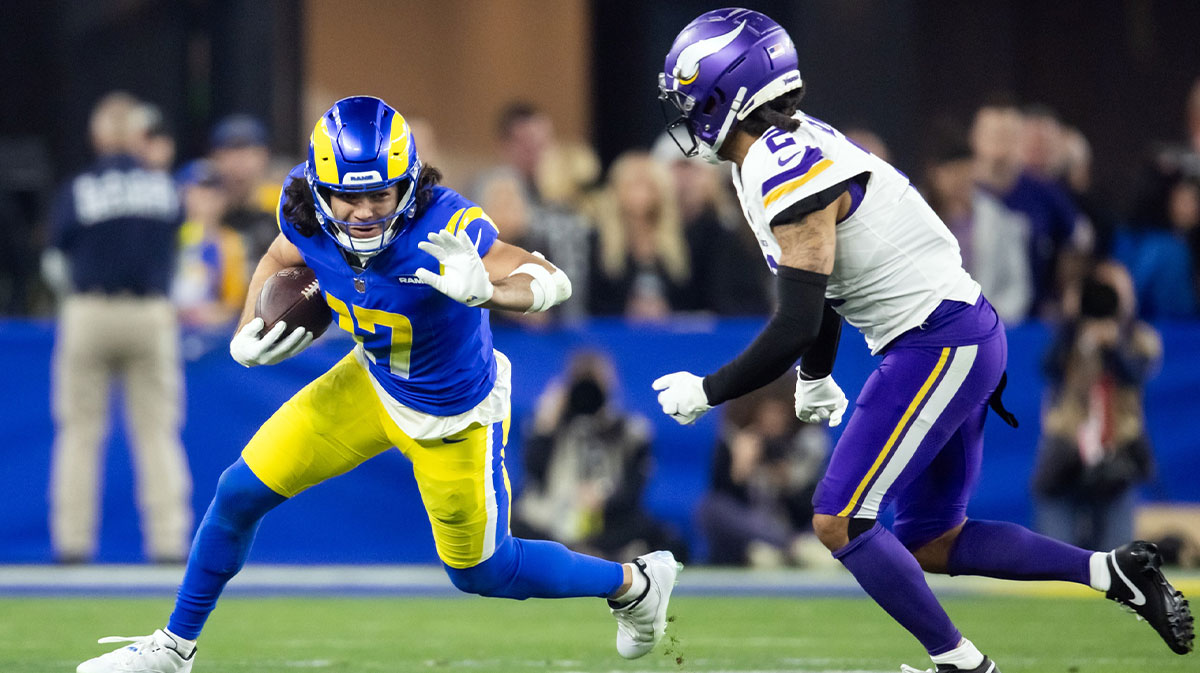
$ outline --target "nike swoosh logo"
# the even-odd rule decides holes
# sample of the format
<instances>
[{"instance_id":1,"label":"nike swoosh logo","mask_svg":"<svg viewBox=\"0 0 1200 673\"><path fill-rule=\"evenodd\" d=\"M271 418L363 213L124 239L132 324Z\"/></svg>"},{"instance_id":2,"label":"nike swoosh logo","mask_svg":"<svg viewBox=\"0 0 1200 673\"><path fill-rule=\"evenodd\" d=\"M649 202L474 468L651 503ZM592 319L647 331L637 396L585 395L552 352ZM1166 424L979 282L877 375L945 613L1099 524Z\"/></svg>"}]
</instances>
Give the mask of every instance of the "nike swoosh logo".
<instances>
[{"instance_id":1,"label":"nike swoosh logo","mask_svg":"<svg viewBox=\"0 0 1200 673\"><path fill-rule=\"evenodd\" d=\"M1115 552L1110 552L1109 556L1112 562L1111 564L1117 575L1133 593L1133 597L1130 602L1134 605L1141 606L1146 604L1146 600L1145 596L1126 576L1116 561Z\"/></svg>"},{"instance_id":2,"label":"nike swoosh logo","mask_svg":"<svg viewBox=\"0 0 1200 673\"><path fill-rule=\"evenodd\" d=\"M778 160L778 164L782 167L789 163L793 160L798 156L799 156L804 152L797 152L790 156L786 158L782 158Z\"/></svg>"},{"instance_id":3,"label":"nike swoosh logo","mask_svg":"<svg viewBox=\"0 0 1200 673\"><path fill-rule=\"evenodd\" d=\"M458 439L450 438L443 438L443 442L448 444L455 443L459 443L467 440L466 436L462 438L456 438Z\"/></svg>"}]
</instances>

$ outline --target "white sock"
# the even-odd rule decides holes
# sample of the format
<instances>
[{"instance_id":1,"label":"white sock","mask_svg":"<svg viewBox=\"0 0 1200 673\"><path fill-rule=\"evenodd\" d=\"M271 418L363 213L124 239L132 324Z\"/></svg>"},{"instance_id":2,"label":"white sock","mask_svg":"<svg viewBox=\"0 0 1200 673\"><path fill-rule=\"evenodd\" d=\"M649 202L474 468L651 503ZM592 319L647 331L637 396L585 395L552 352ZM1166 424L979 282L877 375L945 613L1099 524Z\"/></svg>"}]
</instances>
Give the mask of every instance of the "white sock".
<instances>
[{"instance_id":1,"label":"white sock","mask_svg":"<svg viewBox=\"0 0 1200 673\"><path fill-rule=\"evenodd\" d=\"M622 604L628 603L640 597L646 590L648 586L648 580L645 575L635 564L630 563L624 565L630 568L631 572L632 581L629 589L613 599L612 600L617 603Z\"/></svg>"},{"instance_id":2,"label":"white sock","mask_svg":"<svg viewBox=\"0 0 1200 673\"><path fill-rule=\"evenodd\" d=\"M1099 591L1107 592L1111 587L1111 576L1107 562L1107 554L1103 552L1095 552L1090 558L1089 562L1090 568L1090 586Z\"/></svg>"},{"instance_id":3,"label":"white sock","mask_svg":"<svg viewBox=\"0 0 1200 673\"><path fill-rule=\"evenodd\" d=\"M930 657L935 665L952 665L964 670L970 670L976 668L982 664L984 657L972 642L964 637L957 647L945 653Z\"/></svg>"},{"instance_id":4,"label":"white sock","mask_svg":"<svg viewBox=\"0 0 1200 673\"><path fill-rule=\"evenodd\" d=\"M163 631L174 640L176 644L173 649L184 659L190 657L196 646L197 641L185 639L175 634L168 629L164 627Z\"/></svg>"}]
</instances>

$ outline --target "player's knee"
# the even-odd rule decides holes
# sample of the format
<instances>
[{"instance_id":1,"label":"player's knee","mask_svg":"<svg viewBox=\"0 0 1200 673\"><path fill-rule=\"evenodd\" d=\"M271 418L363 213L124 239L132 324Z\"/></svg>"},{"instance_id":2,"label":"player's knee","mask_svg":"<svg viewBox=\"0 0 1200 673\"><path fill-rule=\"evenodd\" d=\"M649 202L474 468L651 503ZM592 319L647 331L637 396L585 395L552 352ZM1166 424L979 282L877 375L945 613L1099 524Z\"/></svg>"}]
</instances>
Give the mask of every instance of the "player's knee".
<instances>
[{"instance_id":1,"label":"player's knee","mask_svg":"<svg viewBox=\"0 0 1200 673\"><path fill-rule=\"evenodd\" d=\"M452 584L462 592L488 597L506 597L505 589L510 583L511 578L503 569L502 564L491 564L492 558L483 563L467 568L456 568L445 566L446 571Z\"/></svg>"},{"instance_id":2,"label":"player's knee","mask_svg":"<svg viewBox=\"0 0 1200 673\"><path fill-rule=\"evenodd\" d=\"M252 525L266 514L272 508L286 500L284 496L277 494L264 484L250 469L245 462L240 459L222 473L209 514L218 516L240 527Z\"/></svg>"},{"instance_id":3,"label":"player's knee","mask_svg":"<svg viewBox=\"0 0 1200 673\"><path fill-rule=\"evenodd\" d=\"M479 565L466 568L456 568L449 566L443 566L453 586L464 593L485 595L492 584L492 578L489 573L482 572Z\"/></svg>"},{"instance_id":4,"label":"player's knee","mask_svg":"<svg viewBox=\"0 0 1200 673\"><path fill-rule=\"evenodd\" d=\"M832 552L839 550L849 542L848 529L850 519L826 514L814 514L812 521L814 531L820 541Z\"/></svg>"},{"instance_id":5,"label":"player's knee","mask_svg":"<svg viewBox=\"0 0 1200 673\"><path fill-rule=\"evenodd\" d=\"M927 572L934 573L946 573L945 564L939 561L939 557L936 550L933 547L933 542L914 549L910 550L922 569Z\"/></svg>"},{"instance_id":6,"label":"player's knee","mask_svg":"<svg viewBox=\"0 0 1200 673\"><path fill-rule=\"evenodd\" d=\"M918 538L914 539L911 535L906 535L903 528L897 526L896 535L905 547L909 549L922 568L927 572L944 574L948 573L949 559L951 551L963 526L961 524L946 531L932 540Z\"/></svg>"},{"instance_id":7,"label":"player's knee","mask_svg":"<svg viewBox=\"0 0 1200 673\"><path fill-rule=\"evenodd\" d=\"M464 568L457 568L447 565L443 565L453 585L461 591L486 597L519 598L523 597L511 595L511 587L519 566L518 555L513 538L509 537L495 549L490 558L476 565Z\"/></svg>"}]
</instances>

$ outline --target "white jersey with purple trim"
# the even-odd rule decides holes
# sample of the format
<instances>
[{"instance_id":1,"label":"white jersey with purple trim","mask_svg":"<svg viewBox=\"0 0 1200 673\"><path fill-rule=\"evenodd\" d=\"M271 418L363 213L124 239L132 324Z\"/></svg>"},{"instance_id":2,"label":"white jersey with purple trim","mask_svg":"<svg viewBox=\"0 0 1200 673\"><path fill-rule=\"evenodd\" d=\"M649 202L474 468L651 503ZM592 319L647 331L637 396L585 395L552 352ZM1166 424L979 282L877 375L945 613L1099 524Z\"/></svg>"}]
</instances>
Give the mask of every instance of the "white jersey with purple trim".
<instances>
[{"instance_id":1,"label":"white jersey with purple trim","mask_svg":"<svg viewBox=\"0 0 1200 673\"><path fill-rule=\"evenodd\" d=\"M795 133L773 128L759 138L748 151L741 168L734 166L733 181L745 215L773 273L782 254L769 222L798 201L866 173L864 189L851 188L852 207L849 215L837 224L835 261L825 295L840 315L862 332L873 354L902 333L919 325L945 299L974 303L980 294L980 287L963 268L958 243L904 175L883 160L867 152L828 125L802 113L796 113L801 125Z\"/></svg>"}]
</instances>

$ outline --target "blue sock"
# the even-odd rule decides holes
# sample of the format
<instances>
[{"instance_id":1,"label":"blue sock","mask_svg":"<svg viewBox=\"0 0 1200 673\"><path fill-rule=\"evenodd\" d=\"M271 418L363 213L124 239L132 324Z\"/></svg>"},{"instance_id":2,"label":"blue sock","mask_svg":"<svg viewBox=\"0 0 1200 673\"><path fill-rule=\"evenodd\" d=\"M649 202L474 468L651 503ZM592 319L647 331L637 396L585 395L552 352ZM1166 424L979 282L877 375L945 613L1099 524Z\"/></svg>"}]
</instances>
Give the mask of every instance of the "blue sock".
<instances>
[{"instance_id":1,"label":"blue sock","mask_svg":"<svg viewBox=\"0 0 1200 673\"><path fill-rule=\"evenodd\" d=\"M961 531L950 551L947 570L950 575L975 575L1014 580L1058 580L1074 582L1086 585L1090 584L1090 559L1093 553L1036 533L1013 523L992 521L968 520Z\"/></svg>"},{"instance_id":2,"label":"blue sock","mask_svg":"<svg viewBox=\"0 0 1200 673\"><path fill-rule=\"evenodd\" d=\"M174 634L189 641L197 639L224 586L242 567L248 554L261 518L271 509L287 499L262 484L240 457L220 478L215 496L196 533L183 580L177 594L175 608L168 622L168 629Z\"/></svg>"},{"instance_id":3,"label":"blue sock","mask_svg":"<svg viewBox=\"0 0 1200 673\"><path fill-rule=\"evenodd\" d=\"M914 557L887 529L877 523L869 530L856 537L847 545L833 554L851 573L863 588L892 618L916 637L931 655L942 654L956 647L961 639L961 634L951 621L925 581L923 571Z\"/></svg>"},{"instance_id":4,"label":"blue sock","mask_svg":"<svg viewBox=\"0 0 1200 673\"><path fill-rule=\"evenodd\" d=\"M462 591L487 596L521 600L529 598L608 597L620 587L624 578L622 564L574 552L555 542L539 540L528 540L506 536L489 559L478 565L463 570L446 566L446 571L454 585Z\"/></svg>"}]
</instances>

